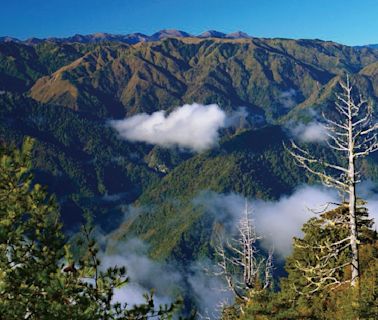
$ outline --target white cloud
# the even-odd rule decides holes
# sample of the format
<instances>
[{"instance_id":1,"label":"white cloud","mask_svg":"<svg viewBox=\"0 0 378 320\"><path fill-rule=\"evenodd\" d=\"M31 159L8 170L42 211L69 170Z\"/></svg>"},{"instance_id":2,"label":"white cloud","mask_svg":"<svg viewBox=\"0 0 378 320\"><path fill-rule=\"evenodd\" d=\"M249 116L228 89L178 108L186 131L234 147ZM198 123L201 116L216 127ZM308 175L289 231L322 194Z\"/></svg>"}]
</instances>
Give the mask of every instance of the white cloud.
<instances>
[{"instance_id":1,"label":"white cloud","mask_svg":"<svg viewBox=\"0 0 378 320\"><path fill-rule=\"evenodd\" d=\"M105 270L110 267L115 266L126 266L129 282L124 286L115 290L113 300L113 302L127 303L130 306L145 303L143 295L151 290L155 290L154 302L159 305L172 303L176 298L177 290L182 284L182 275L171 266L167 264L159 263L148 258L147 254L148 248L143 242L138 239L133 239L125 243L118 244L111 248L115 251L115 254L108 255L103 253L101 258L102 264L102 268Z\"/></svg>"},{"instance_id":2,"label":"white cloud","mask_svg":"<svg viewBox=\"0 0 378 320\"><path fill-rule=\"evenodd\" d=\"M366 180L361 183L357 185L357 193L359 197L366 201L367 201L366 207L368 208L369 216L369 217L374 219L374 224L373 228L378 231L378 192L377 185L370 180Z\"/></svg>"},{"instance_id":3,"label":"white cloud","mask_svg":"<svg viewBox=\"0 0 378 320\"><path fill-rule=\"evenodd\" d=\"M293 135L298 139L303 142L322 142L327 140L328 136L326 130L320 122L314 121L307 124L305 124L301 123L296 126L291 127L290 130L292 134Z\"/></svg>"},{"instance_id":4,"label":"white cloud","mask_svg":"<svg viewBox=\"0 0 378 320\"><path fill-rule=\"evenodd\" d=\"M338 202L338 196L336 192L330 189L318 186L303 186L295 191L292 195L282 197L277 201L253 201L252 204L255 214L256 230L265 237L264 243L266 247L273 246L276 252L284 256L290 254L292 249L292 241L293 237L300 237L302 234L301 229L304 223L315 215L308 209L319 209L328 202Z\"/></svg>"},{"instance_id":5,"label":"white cloud","mask_svg":"<svg viewBox=\"0 0 378 320\"><path fill-rule=\"evenodd\" d=\"M296 99L297 92L293 89L292 88L288 90L281 93L281 94L279 97L279 101L283 107L289 109L293 107L297 104Z\"/></svg>"},{"instance_id":6,"label":"white cloud","mask_svg":"<svg viewBox=\"0 0 378 320\"><path fill-rule=\"evenodd\" d=\"M135 238L123 243L115 243L111 249L116 253L109 255L101 251L102 271L113 266L126 266L127 274L129 281L125 286L118 288L114 291L113 302L126 303L130 307L145 303L144 294L154 290L154 300L156 308L160 305L169 304L176 300L180 293L187 293L189 289L192 298L193 298L200 314L208 316L212 319L218 319L219 313L217 309L219 302L226 301L232 302L233 296L227 291L222 290L226 286L222 279L205 272L210 266L210 261L194 262L186 268L179 269L176 265L152 260L148 257L148 246L139 239ZM98 233L101 235L101 241L103 241L102 234Z\"/></svg>"},{"instance_id":7,"label":"white cloud","mask_svg":"<svg viewBox=\"0 0 378 320\"><path fill-rule=\"evenodd\" d=\"M335 202L337 199L337 193L331 190L322 187L308 186L299 187L291 196L283 196L277 201L248 200L253 211L253 219L255 223L257 233L264 237L263 243L266 248L274 247L276 253L282 256L290 254L292 246L292 238L295 236L302 236L301 227L308 219L315 215L309 209L315 209L328 202ZM194 204L204 205L207 212L215 215L217 220L222 222L229 230L236 230L237 224L244 209L246 199L242 196L237 194L219 194L212 192L201 193L194 201Z\"/></svg>"},{"instance_id":8,"label":"white cloud","mask_svg":"<svg viewBox=\"0 0 378 320\"><path fill-rule=\"evenodd\" d=\"M245 198L240 195L235 193L225 194L220 194L215 192L209 191L204 191L200 193L193 200L193 204L196 206L203 206L206 213L212 214L216 219L217 221L221 223L229 230L234 233L237 229L237 223L244 209L245 203Z\"/></svg>"},{"instance_id":9,"label":"white cloud","mask_svg":"<svg viewBox=\"0 0 378 320\"><path fill-rule=\"evenodd\" d=\"M208 273L207 270L212 270L214 266L210 261L201 261L201 263L194 263L191 267L187 280L193 293L194 298L198 308L199 314L199 318L218 319L220 318L221 308L221 304L232 305L234 298L233 293L228 288L223 278Z\"/></svg>"},{"instance_id":10,"label":"white cloud","mask_svg":"<svg viewBox=\"0 0 378 320\"><path fill-rule=\"evenodd\" d=\"M231 125L235 123L237 117L246 117L245 109L241 109L237 112L227 117L226 113L219 108L217 104L205 105L194 103L190 105L186 104L177 108L168 115L163 111L154 112L150 115L143 113L121 120L117 120L111 121L111 125L115 128L122 138L135 142L144 142L165 147L177 146L199 152L210 148L217 145L219 137L218 130Z\"/></svg>"},{"instance_id":11,"label":"white cloud","mask_svg":"<svg viewBox=\"0 0 378 320\"><path fill-rule=\"evenodd\" d=\"M316 215L310 210L321 211L327 203L339 203L340 199L336 191L322 186L311 186L305 185L300 187L292 194L288 196L282 196L278 201L248 200L253 212L252 215L256 228L257 233L263 236L263 245L267 250L273 245L275 252L283 257L289 255L292 249L292 238L302 236L301 228L305 222ZM237 224L244 209L246 199L242 196L234 193L228 194L221 194L206 191L199 194L193 201L194 205L202 205L208 213L213 214L219 222L225 225L228 231L235 232ZM358 193L363 199L367 201L367 207L369 211L369 216L374 219L375 223L374 228L378 229L378 196L376 185L370 181L365 181L358 186Z\"/></svg>"}]
</instances>

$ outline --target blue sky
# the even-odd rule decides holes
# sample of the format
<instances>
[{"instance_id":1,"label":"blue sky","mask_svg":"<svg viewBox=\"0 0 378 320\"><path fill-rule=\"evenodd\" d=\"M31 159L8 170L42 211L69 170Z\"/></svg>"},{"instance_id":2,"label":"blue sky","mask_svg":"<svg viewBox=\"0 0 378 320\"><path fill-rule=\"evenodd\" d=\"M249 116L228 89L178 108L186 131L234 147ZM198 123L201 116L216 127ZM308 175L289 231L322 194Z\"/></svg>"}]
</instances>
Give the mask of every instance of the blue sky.
<instances>
[{"instance_id":1,"label":"blue sky","mask_svg":"<svg viewBox=\"0 0 378 320\"><path fill-rule=\"evenodd\" d=\"M0 36L8 35L23 39L30 37L68 36L78 33L85 34L97 32L122 33L140 32L150 34L162 29L180 29L196 35L211 28L226 33L241 30L257 37L314 38L334 41L350 45L378 43L378 0L372 0L231 0L227 1L219 0L59 0L0 0Z\"/></svg>"}]
</instances>

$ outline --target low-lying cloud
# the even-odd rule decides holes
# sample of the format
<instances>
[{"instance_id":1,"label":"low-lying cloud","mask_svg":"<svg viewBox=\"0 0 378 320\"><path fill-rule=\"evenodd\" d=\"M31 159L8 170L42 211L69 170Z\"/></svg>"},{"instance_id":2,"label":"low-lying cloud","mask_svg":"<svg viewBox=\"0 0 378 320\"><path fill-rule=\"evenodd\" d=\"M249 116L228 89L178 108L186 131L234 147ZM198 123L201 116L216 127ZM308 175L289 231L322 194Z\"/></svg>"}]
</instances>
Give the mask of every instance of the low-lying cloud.
<instances>
[{"instance_id":1,"label":"low-lying cloud","mask_svg":"<svg viewBox=\"0 0 378 320\"><path fill-rule=\"evenodd\" d=\"M273 247L278 255L285 257L291 253L293 237L299 237L303 235L301 229L304 223L312 217L316 216L311 210L320 212L327 203L340 203L340 199L338 193L334 190L321 186L313 186L305 185L300 187L292 194L288 196L283 196L277 201L249 200L238 194L233 193L229 194L221 194L210 191L206 191L199 194L193 201L193 205L202 205L207 213L214 215L216 219L224 225L231 233L236 231L237 225L244 211L246 200L252 210L252 218L255 224L256 232L263 237L262 244L267 249ZM369 211L369 216L374 219L375 223L374 228L378 228L378 195L375 184L369 181L365 181L358 186L358 193L363 199L367 201L367 207Z\"/></svg>"},{"instance_id":2,"label":"low-lying cloud","mask_svg":"<svg viewBox=\"0 0 378 320\"><path fill-rule=\"evenodd\" d=\"M142 113L122 120L114 120L110 122L122 138L134 142L144 142L165 147L171 147L176 146L198 152L208 149L217 145L219 138L219 129L231 126L236 122L238 118L246 116L246 111L242 108L232 114L228 115L215 104L205 105L194 103L192 104L187 104L177 108L167 115L164 111L158 111L151 114Z\"/></svg>"},{"instance_id":3,"label":"low-lying cloud","mask_svg":"<svg viewBox=\"0 0 378 320\"><path fill-rule=\"evenodd\" d=\"M377 232L378 230L378 189L377 185L370 180L367 180L357 185L357 194L359 197L367 202L366 205L367 208L369 213L369 217L373 219L374 223L373 227Z\"/></svg>"},{"instance_id":4,"label":"low-lying cloud","mask_svg":"<svg viewBox=\"0 0 378 320\"><path fill-rule=\"evenodd\" d=\"M293 237L300 237L302 234L301 228L305 222L316 215L310 210L317 210L322 209L325 204L332 202L339 202L337 192L320 186L303 186L295 191L292 195L282 197L277 201L253 201L252 205L255 212L255 216L256 230L264 236L263 243L267 248L272 247L282 256L286 256L290 254L292 249Z\"/></svg>"},{"instance_id":5,"label":"low-lying cloud","mask_svg":"<svg viewBox=\"0 0 378 320\"><path fill-rule=\"evenodd\" d=\"M291 134L297 139L303 142L323 142L327 140L328 138L327 132L323 125L319 122L318 121L314 121L307 124L305 124L301 123L295 126L292 126L290 129Z\"/></svg>"},{"instance_id":6,"label":"low-lying cloud","mask_svg":"<svg viewBox=\"0 0 378 320\"><path fill-rule=\"evenodd\" d=\"M218 276L211 274L204 270L210 270L214 269L213 263L209 261L200 261L202 262L193 263L190 268L190 273L187 277L187 281L190 286L195 301L198 308L198 318L211 319L219 319L222 309L222 305L232 305L234 298L233 294L227 286L224 279Z\"/></svg>"},{"instance_id":7,"label":"low-lying cloud","mask_svg":"<svg viewBox=\"0 0 378 320\"><path fill-rule=\"evenodd\" d=\"M217 307L221 301L227 301L232 304L233 297L229 291L225 291L226 286L223 280L205 271L212 267L210 261L193 262L184 269L170 263L154 261L148 257L148 246L141 240L135 238L123 243L118 243L111 247L114 254L107 254L103 251L101 255L102 267L103 270L113 266L126 266L129 281L125 286L118 288L114 291L113 302L126 303L130 307L145 303L144 294L154 290L154 301L156 306L173 303L177 298L179 294L190 292L191 298L193 298L197 307L198 313L205 316L210 319L218 319L220 311ZM104 241L104 237L102 233L95 235L102 244Z\"/></svg>"},{"instance_id":8,"label":"low-lying cloud","mask_svg":"<svg viewBox=\"0 0 378 320\"><path fill-rule=\"evenodd\" d=\"M143 242L138 239L133 239L114 248L116 254L102 256L102 267L105 269L112 266L126 266L127 270L127 275L130 280L128 284L115 290L113 300L114 302L125 303L131 306L141 304L145 302L143 295L151 290L156 290L155 299L156 304L160 305L172 303L176 299L177 290L182 282L182 275L171 266L151 260L147 255L148 248Z\"/></svg>"},{"instance_id":9,"label":"low-lying cloud","mask_svg":"<svg viewBox=\"0 0 378 320\"><path fill-rule=\"evenodd\" d=\"M337 193L325 188L318 186L302 186L295 191L292 195L282 197L277 201L247 200L243 196L236 194L220 194L213 192L209 192L201 193L198 197L194 199L194 204L199 204L203 205L208 213L215 215L216 219L224 224L228 230L234 231L240 218L244 211L246 200L248 202L253 212L252 217L256 228L256 232L264 238L262 242L266 250L273 246L276 253L284 257L290 254L292 246L292 240L294 236L302 236L301 227L306 221L315 215L309 209L315 209L328 202L335 202L337 199Z\"/></svg>"},{"instance_id":10,"label":"low-lying cloud","mask_svg":"<svg viewBox=\"0 0 378 320\"><path fill-rule=\"evenodd\" d=\"M290 109L296 105L297 103L296 99L297 93L298 92L294 89L292 88L288 90L281 93L279 97L279 101L284 108Z\"/></svg>"}]
</instances>

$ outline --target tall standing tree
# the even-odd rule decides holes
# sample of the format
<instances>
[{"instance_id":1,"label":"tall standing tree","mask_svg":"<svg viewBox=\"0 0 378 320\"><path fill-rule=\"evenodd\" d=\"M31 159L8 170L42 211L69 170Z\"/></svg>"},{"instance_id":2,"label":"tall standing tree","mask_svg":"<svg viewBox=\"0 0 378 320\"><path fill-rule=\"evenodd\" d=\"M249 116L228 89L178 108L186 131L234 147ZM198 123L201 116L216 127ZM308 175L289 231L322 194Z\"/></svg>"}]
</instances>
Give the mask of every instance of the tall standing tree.
<instances>
[{"instance_id":1,"label":"tall standing tree","mask_svg":"<svg viewBox=\"0 0 378 320\"><path fill-rule=\"evenodd\" d=\"M293 142L292 143L292 148L287 150L293 156L298 165L304 168L310 173L320 178L324 185L338 189L344 197L348 207L347 216L348 231L347 236L336 243L328 244L329 248L333 248L332 253L340 251L340 245L344 246L347 243L351 250L351 257L349 262L351 269L351 277L350 282L353 287L357 287L360 275L359 264L359 233L357 219L358 204L357 201L356 186L360 181L360 173L356 167L356 161L360 158L366 157L371 153L378 150L378 125L374 120L372 107L360 94L356 102L352 91L353 88L347 75L346 83L340 82L340 85L343 90L342 94L336 94L337 100L335 104L337 117L333 119L323 114L325 122L324 127L329 138L326 142L330 148L341 155L342 163L330 163L323 159L319 159ZM326 272L321 279L323 280L329 276Z\"/></svg>"}]
</instances>

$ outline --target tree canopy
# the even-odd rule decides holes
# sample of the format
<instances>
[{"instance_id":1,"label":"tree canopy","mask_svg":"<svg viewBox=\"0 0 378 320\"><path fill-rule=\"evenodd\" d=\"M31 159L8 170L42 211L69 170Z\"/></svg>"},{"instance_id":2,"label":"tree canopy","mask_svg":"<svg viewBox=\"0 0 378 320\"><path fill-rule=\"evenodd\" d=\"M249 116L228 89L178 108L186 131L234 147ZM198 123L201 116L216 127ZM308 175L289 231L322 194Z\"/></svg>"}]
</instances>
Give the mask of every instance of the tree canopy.
<instances>
[{"instance_id":1,"label":"tree canopy","mask_svg":"<svg viewBox=\"0 0 378 320\"><path fill-rule=\"evenodd\" d=\"M116 266L103 270L98 255L98 247L92 235L93 227L83 225L81 245L85 251L79 259L74 259L69 245L62 231L58 206L55 198L47 193L46 189L33 181L30 158L33 144L32 139L25 139L21 150L16 149L12 150L2 147L0 153L0 319L146 319L150 317L165 319L170 318L176 304L155 307L152 294L146 294L146 303L136 306L113 302L113 296L116 289L128 283L125 266Z\"/></svg>"}]
</instances>

